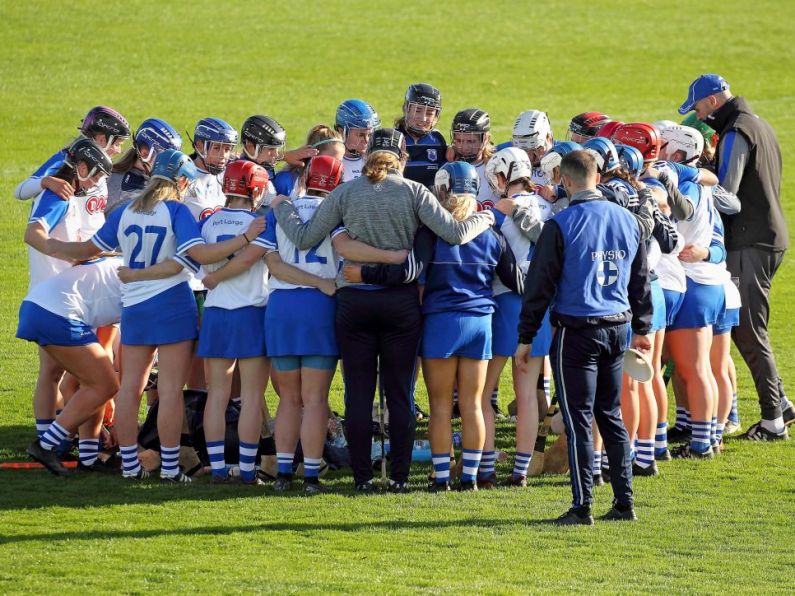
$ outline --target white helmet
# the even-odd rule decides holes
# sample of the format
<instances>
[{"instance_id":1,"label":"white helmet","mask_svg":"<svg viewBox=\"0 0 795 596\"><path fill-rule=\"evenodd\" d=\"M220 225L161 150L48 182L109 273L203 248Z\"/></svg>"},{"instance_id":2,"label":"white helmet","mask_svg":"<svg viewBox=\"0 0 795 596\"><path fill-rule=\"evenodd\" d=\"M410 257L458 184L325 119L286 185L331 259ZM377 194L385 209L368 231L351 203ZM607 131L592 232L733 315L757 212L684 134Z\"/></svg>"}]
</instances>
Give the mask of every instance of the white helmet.
<instances>
[{"instance_id":1,"label":"white helmet","mask_svg":"<svg viewBox=\"0 0 795 596\"><path fill-rule=\"evenodd\" d=\"M684 156L679 163L689 164L699 158L703 152L704 144L704 139L701 133L694 128L680 124L676 124L665 129L661 133L661 148L664 152L665 157L670 160L673 155L678 151L682 151Z\"/></svg>"},{"instance_id":2,"label":"white helmet","mask_svg":"<svg viewBox=\"0 0 795 596\"><path fill-rule=\"evenodd\" d=\"M677 123L671 120L658 120L652 124L657 128L660 133L664 130L672 126L677 126Z\"/></svg>"},{"instance_id":3,"label":"white helmet","mask_svg":"<svg viewBox=\"0 0 795 596\"><path fill-rule=\"evenodd\" d=\"M487 164L485 170L486 177L489 184L494 191L498 193L502 192L499 186L498 178L498 174L502 174L505 178L506 189L513 182L521 178L531 178L533 170L532 165L526 153L522 150L515 147L507 147L494 154Z\"/></svg>"},{"instance_id":4,"label":"white helmet","mask_svg":"<svg viewBox=\"0 0 795 596\"><path fill-rule=\"evenodd\" d=\"M513 145L526 151L534 150L543 147L549 134L551 134L551 128L547 114L538 110L531 110L520 113L513 127L512 134Z\"/></svg>"}]
</instances>

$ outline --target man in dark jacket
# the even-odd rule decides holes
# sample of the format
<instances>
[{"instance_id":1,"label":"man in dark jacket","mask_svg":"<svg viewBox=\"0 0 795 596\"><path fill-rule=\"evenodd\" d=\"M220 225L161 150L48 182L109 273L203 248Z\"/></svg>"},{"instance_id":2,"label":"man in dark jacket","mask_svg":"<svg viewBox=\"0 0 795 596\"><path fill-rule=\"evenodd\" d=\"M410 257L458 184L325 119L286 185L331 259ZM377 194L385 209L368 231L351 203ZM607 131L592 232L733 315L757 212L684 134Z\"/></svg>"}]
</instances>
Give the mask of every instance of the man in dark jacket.
<instances>
[{"instance_id":1,"label":"man in dark jacket","mask_svg":"<svg viewBox=\"0 0 795 596\"><path fill-rule=\"evenodd\" d=\"M744 98L732 96L727 82L718 74L704 74L690 85L687 99L678 110L683 115L694 110L697 117L715 130L720 136L716 162L720 185L740 198L741 212L723 216L728 267L733 277L738 278L742 303L739 326L731 332L735 343L750 369L757 389L763 419L749 428L746 437L755 440L775 440L788 438L785 422L795 421L795 412L783 396L783 389L768 336L769 296L772 280L781 263L788 244L788 231L780 200L782 161L779 144L770 125L752 112Z\"/></svg>"}]
</instances>

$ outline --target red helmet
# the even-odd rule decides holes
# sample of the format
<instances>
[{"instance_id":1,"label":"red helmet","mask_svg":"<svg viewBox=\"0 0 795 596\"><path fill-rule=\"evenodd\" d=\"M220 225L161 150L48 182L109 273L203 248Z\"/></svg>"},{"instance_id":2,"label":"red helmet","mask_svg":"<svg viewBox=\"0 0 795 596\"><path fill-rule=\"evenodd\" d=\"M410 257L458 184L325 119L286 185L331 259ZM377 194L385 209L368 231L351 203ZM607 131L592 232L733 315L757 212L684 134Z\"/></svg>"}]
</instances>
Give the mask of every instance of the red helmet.
<instances>
[{"instance_id":1,"label":"red helmet","mask_svg":"<svg viewBox=\"0 0 795 596\"><path fill-rule=\"evenodd\" d=\"M306 186L307 190L312 190L326 192L330 192L336 188L342 181L343 169L342 161L331 156L325 155L312 157L307 167L307 175Z\"/></svg>"},{"instance_id":2,"label":"red helmet","mask_svg":"<svg viewBox=\"0 0 795 596\"><path fill-rule=\"evenodd\" d=\"M255 190L259 189L264 190L268 183L269 178L266 169L251 161L241 159L229 163L224 173L223 184L222 186L224 195L228 195L252 199Z\"/></svg>"},{"instance_id":3,"label":"red helmet","mask_svg":"<svg viewBox=\"0 0 795 596\"><path fill-rule=\"evenodd\" d=\"M599 112L587 112L578 115L572 118L569 125L569 133L577 134L583 137L591 137L595 136L599 129L611 120L606 114Z\"/></svg>"},{"instance_id":4,"label":"red helmet","mask_svg":"<svg viewBox=\"0 0 795 596\"><path fill-rule=\"evenodd\" d=\"M599 128L597 132L594 136L598 137L602 137L610 139L617 128L625 124L623 122L619 121L608 120Z\"/></svg>"},{"instance_id":5,"label":"red helmet","mask_svg":"<svg viewBox=\"0 0 795 596\"><path fill-rule=\"evenodd\" d=\"M616 129L611 137L614 142L635 147L642 153L645 164L658 159L661 145L661 139L658 128L649 123L639 122L624 124Z\"/></svg>"}]
</instances>

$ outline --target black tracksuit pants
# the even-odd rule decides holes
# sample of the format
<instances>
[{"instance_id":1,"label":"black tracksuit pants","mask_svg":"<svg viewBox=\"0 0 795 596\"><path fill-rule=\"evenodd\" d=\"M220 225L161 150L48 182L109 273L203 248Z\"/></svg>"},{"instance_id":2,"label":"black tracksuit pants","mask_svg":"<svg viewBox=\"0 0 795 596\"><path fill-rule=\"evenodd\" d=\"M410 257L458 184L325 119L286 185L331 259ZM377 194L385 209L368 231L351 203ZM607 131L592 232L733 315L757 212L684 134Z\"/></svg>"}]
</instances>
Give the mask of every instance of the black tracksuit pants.
<instances>
[{"instance_id":1,"label":"black tracksuit pants","mask_svg":"<svg viewBox=\"0 0 795 596\"><path fill-rule=\"evenodd\" d=\"M408 480L416 424L413 397L415 371L422 328L422 319L417 285L413 284L376 290L344 288L337 292L336 332L343 365L345 389L345 415L347 436L355 484L365 482L373 478L371 458L372 432L372 409L376 388L377 369L380 360L380 375L388 406L391 452L391 480L402 484Z\"/></svg>"},{"instance_id":2,"label":"black tracksuit pants","mask_svg":"<svg viewBox=\"0 0 795 596\"><path fill-rule=\"evenodd\" d=\"M633 504L631 457L628 434L621 418L620 403L624 352L627 346L628 324L610 326L578 328L559 328L555 334L550 353L556 388L567 433L568 451L574 507L591 507L593 480L592 472L593 452L592 420L595 418L605 446L610 465L610 479L616 502L622 505Z\"/></svg>"}]
</instances>

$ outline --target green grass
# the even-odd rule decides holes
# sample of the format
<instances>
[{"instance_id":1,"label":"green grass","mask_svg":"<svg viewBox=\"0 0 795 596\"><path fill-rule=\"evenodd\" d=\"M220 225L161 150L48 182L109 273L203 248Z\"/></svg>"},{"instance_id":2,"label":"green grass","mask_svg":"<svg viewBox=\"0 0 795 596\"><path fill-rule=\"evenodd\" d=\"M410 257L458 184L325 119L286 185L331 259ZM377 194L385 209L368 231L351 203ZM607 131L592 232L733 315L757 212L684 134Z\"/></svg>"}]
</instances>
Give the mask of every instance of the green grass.
<instances>
[{"instance_id":1,"label":"green grass","mask_svg":"<svg viewBox=\"0 0 795 596\"><path fill-rule=\"evenodd\" d=\"M671 2L425 3L409 1L391 5L359 1L286 3L198 2L169 5L153 2L0 2L0 188L6 207L0 223L0 460L20 459L32 433L30 398L37 373L34 347L14 339L17 308L27 289L26 250L21 240L29 206L11 199L15 184L71 137L85 109L100 102L115 106L135 124L150 116L161 116L182 130L203 116L216 115L238 125L252 112L271 113L285 125L294 146L312 124L331 121L336 104L348 97L362 97L374 104L386 123L398 115L407 83L427 79L442 89L445 107L440 128L445 132L456 110L473 105L489 110L497 139L506 139L517 112L533 107L547 110L559 135L572 114L596 108L622 119L674 118L691 80L702 72L719 72L776 128L786 161L782 197L791 223L795 134L791 31L794 6L778 2ZM793 444L757 445L729 441L726 455L715 462L677 462L661 465L661 478L635 481L639 523L558 530L541 522L565 510L571 496L564 476L531 482L531 488L466 494L350 497L348 476L332 479L335 494L314 499L252 494L232 487L129 485L116 478L60 480L41 472L0 472L0 592L317 592L702 592L789 592L795 567L795 492ZM771 334L783 378L793 384L793 346L787 339L795 309L792 260L787 257L774 283ZM747 369L740 364L741 412L747 425L759 414ZM510 450L512 428L504 424L498 437L501 448ZM609 507L609 488L597 490L597 513ZM412 481L421 486L428 468L417 465ZM511 399L507 376L503 378L502 405ZM340 409L340 385L334 384L333 404Z\"/></svg>"}]
</instances>

